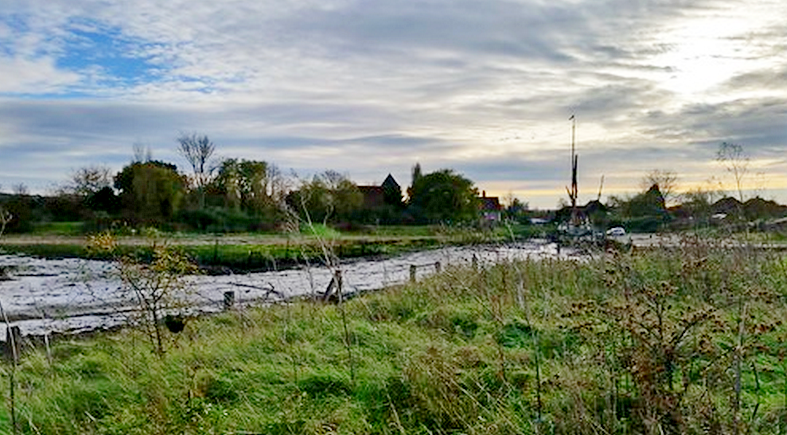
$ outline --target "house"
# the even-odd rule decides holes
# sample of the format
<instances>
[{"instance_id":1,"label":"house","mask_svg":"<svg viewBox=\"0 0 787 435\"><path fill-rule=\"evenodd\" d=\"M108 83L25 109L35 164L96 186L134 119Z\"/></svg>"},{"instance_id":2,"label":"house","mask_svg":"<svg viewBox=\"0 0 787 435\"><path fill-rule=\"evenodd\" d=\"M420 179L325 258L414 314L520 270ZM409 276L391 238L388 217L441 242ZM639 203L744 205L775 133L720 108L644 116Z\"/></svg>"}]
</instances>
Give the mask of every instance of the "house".
<instances>
[{"instance_id":1,"label":"house","mask_svg":"<svg viewBox=\"0 0 787 435\"><path fill-rule=\"evenodd\" d=\"M357 186L363 197L363 208L369 210L378 209L388 205L398 206L402 204L401 188L392 175L388 175L380 186Z\"/></svg>"},{"instance_id":2,"label":"house","mask_svg":"<svg viewBox=\"0 0 787 435\"><path fill-rule=\"evenodd\" d=\"M478 198L480 211L483 222L500 222L502 219L502 208L498 197L487 197L485 191L482 191L482 196Z\"/></svg>"},{"instance_id":3,"label":"house","mask_svg":"<svg viewBox=\"0 0 787 435\"><path fill-rule=\"evenodd\" d=\"M381 207L385 204L384 196L384 192L382 186L358 186L358 190L360 191L363 196L363 209L375 209Z\"/></svg>"}]
</instances>

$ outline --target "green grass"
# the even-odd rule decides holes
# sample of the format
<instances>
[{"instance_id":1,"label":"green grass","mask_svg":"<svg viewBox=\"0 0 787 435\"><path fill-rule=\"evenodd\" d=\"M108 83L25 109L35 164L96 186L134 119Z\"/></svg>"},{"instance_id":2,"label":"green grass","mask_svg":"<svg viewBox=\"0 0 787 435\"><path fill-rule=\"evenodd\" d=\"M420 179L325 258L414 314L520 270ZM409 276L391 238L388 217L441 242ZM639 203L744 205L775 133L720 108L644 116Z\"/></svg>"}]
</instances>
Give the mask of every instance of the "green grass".
<instances>
[{"instance_id":1,"label":"green grass","mask_svg":"<svg viewBox=\"0 0 787 435\"><path fill-rule=\"evenodd\" d=\"M321 243L312 237L305 239L293 239L292 243L282 243L278 240L271 243L224 243L220 242L200 244L180 244L178 238L167 242L181 250L197 265L209 267L225 267L237 272L263 269L268 270L297 266L305 261L318 262L323 261L325 254ZM87 258L109 260L124 255L134 255L143 260L151 258L152 250L149 246L121 244L112 252L92 252L87 249L86 243L54 243L34 242L21 244L6 243L0 246L0 252L19 253L44 258ZM324 240L327 249L341 258L350 258L376 256L390 256L438 246L440 242L434 239L381 239L343 238L336 240Z\"/></svg>"},{"instance_id":2,"label":"green grass","mask_svg":"<svg viewBox=\"0 0 787 435\"><path fill-rule=\"evenodd\" d=\"M335 239L341 237L341 232L327 225L323 224L318 224L308 225L302 224L300 228L300 233L307 236L312 237L317 237L327 239Z\"/></svg>"},{"instance_id":3,"label":"green grass","mask_svg":"<svg viewBox=\"0 0 787 435\"><path fill-rule=\"evenodd\" d=\"M32 233L38 235L72 236L79 236L84 234L85 222L48 222L38 224L34 226Z\"/></svg>"},{"instance_id":4,"label":"green grass","mask_svg":"<svg viewBox=\"0 0 787 435\"><path fill-rule=\"evenodd\" d=\"M512 240L518 236L507 227L485 230L431 226L364 227L354 231L340 231L322 224L317 224L300 229L300 233L254 233L219 236L191 233L164 233L151 229L142 230L142 236L117 236L118 247L115 251L97 254L86 249L87 237L49 238L56 233L40 234L25 238L7 237L0 245L0 252L18 253L45 258L84 258L107 259L120 255L138 254L140 258L150 258L150 240L145 236L154 236L158 243L166 243L178 247L200 266L229 268L235 272L288 267L300 264L304 261L318 262L325 258L324 248L341 258L380 256L391 256L423 249L454 244L486 243L503 240Z\"/></svg>"},{"instance_id":5,"label":"green grass","mask_svg":"<svg viewBox=\"0 0 787 435\"><path fill-rule=\"evenodd\" d=\"M158 359L140 332L130 329L89 339L62 339L53 346L51 363L41 349L26 351L16 372L18 419L23 433L96 434L299 433L385 434L650 433L731 433L737 424L740 433L783 433L787 427L787 262L783 256L728 249L714 241L691 240L671 250L610 254L585 261L539 261L507 263L485 269L451 268L423 282L352 299L340 306L302 302L265 309L239 311L193 320L182 334L168 336L168 353ZM9 364L3 364L2 393L7 397ZM735 378L741 376L741 400L735 401ZM8 407L0 409L0 422L8 421Z\"/></svg>"}]
</instances>

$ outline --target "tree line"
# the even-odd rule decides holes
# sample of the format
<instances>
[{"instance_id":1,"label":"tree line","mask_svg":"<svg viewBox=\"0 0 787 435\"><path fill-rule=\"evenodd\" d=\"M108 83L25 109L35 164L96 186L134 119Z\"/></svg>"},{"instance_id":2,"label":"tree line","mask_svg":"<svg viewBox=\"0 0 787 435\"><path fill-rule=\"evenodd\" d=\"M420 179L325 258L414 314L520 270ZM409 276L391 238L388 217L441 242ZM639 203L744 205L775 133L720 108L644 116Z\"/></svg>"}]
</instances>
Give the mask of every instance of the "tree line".
<instances>
[{"instance_id":1,"label":"tree line","mask_svg":"<svg viewBox=\"0 0 787 435\"><path fill-rule=\"evenodd\" d=\"M315 222L339 225L388 224L414 224L473 221L478 215L478 190L470 179L447 168L423 175L419 164L415 165L406 199L398 184L378 186L366 192L344 174L329 169L306 179L283 173L275 164L265 161L240 158L214 159L216 145L205 135L190 133L177 137L177 151L190 165L191 173L180 172L174 163L154 159L149 149L135 144L132 161L116 173L103 166L87 166L74 171L67 182L52 195L36 196L25 193L0 194L0 205L11 218L5 224L5 232L30 232L39 222L85 222L88 231L121 226L131 228L151 226L169 230L205 231L216 232L275 230L296 222ZM368 198L375 194L381 198Z\"/></svg>"}]
</instances>

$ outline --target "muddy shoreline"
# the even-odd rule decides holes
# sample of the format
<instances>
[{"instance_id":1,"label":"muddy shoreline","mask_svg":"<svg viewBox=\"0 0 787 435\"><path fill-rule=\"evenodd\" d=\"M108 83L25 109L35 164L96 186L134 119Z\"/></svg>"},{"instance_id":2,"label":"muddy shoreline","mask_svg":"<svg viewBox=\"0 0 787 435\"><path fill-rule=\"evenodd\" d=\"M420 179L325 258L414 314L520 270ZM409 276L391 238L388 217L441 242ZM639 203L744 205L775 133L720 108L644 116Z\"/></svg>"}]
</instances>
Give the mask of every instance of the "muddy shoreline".
<instances>
[{"instance_id":1,"label":"muddy shoreline","mask_svg":"<svg viewBox=\"0 0 787 435\"><path fill-rule=\"evenodd\" d=\"M0 255L0 265L16 267L16 275L11 274L12 280L0 282L0 300L9 318L21 327L24 335L39 335L54 331L65 332L106 328L125 323L135 306L133 294L122 286L113 263L104 261L72 259L51 260L18 256ZM344 294L361 293L406 283L411 279L411 267L416 266L416 280L453 266L469 265L475 262L481 266L511 259L540 258L569 258L575 254L564 248L559 254L555 244L540 241L503 245L483 245L442 248L415 252L384 258L343 259L338 266L342 271ZM187 276L185 280L191 290L187 296L194 315L223 311L225 292L233 292L235 296L234 309L280 302L300 297L312 297L326 291L336 268L329 268L320 263L301 264L297 268L285 269L277 263L277 270L236 274Z\"/></svg>"}]
</instances>

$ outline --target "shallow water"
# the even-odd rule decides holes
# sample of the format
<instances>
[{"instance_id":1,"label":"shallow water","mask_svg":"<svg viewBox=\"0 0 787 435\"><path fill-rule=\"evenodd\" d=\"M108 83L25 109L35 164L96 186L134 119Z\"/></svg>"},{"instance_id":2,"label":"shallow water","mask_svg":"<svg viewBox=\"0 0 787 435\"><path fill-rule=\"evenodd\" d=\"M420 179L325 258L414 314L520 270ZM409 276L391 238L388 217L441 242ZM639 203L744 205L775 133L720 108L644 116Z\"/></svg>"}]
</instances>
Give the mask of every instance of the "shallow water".
<instances>
[{"instance_id":1,"label":"shallow water","mask_svg":"<svg viewBox=\"0 0 787 435\"><path fill-rule=\"evenodd\" d=\"M0 266L9 269L9 281L0 281L0 302L11 323L20 327L23 335L41 335L52 332L74 333L112 327L127 322L135 306L132 295L122 286L114 263L79 259L48 260L12 255L0 255ZM387 286L405 283L410 277L410 265L417 265L417 278L435 273L437 261L443 266L469 264L475 255L480 266L510 259L569 257L577 254L566 250L559 254L555 244L535 241L506 245L488 245L469 247L449 247L412 253L386 259L344 260L341 265L344 293L351 293L381 289ZM190 305L197 312L215 312L223 309L224 293L230 291L235 292L235 307L261 305L297 296L319 294L327 289L334 272L323 265L305 265L298 269L220 276L188 276ZM6 339L3 333L0 340Z\"/></svg>"}]
</instances>

